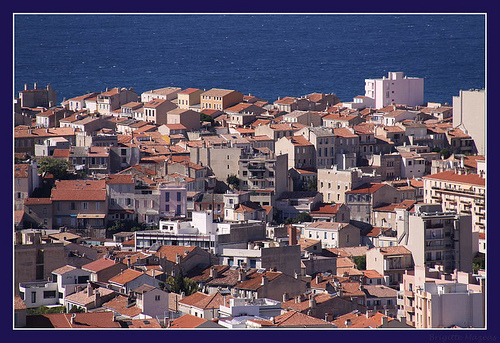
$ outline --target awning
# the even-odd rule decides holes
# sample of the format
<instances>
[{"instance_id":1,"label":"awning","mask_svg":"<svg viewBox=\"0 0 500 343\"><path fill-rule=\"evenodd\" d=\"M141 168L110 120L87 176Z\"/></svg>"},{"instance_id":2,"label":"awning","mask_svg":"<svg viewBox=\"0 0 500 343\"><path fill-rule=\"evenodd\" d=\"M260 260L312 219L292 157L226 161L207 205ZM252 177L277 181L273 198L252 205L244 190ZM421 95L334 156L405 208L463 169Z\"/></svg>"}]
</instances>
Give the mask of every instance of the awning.
<instances>
[{"instance_id":1,"label":"awning","mask_svg":"<svg viewBox=\"0 0 500 343\"><path fill-rule=\"evenodd\" d=\"M79 219L103 219L107 216L104 214L78 214L77 217Z\"/></svg>"}]
</instances>

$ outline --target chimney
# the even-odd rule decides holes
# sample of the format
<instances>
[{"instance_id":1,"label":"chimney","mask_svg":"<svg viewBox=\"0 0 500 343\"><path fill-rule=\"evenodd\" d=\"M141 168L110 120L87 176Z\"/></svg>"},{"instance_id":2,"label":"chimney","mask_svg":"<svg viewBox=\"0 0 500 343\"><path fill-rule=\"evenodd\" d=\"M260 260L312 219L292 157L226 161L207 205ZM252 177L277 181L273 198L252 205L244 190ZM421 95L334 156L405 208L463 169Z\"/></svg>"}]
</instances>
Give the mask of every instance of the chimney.
<instances>
[{"instance_id":1,"label":"chimney","mask_svg":"<svg viewBox=\"0 0 500 343\"><path fill-rule=\"evenodd\" d=\"M209 274L211 278L216 278L217 276L217 271L213 265L211 268L210 266L210 274Z\"/></svg>"},{"instance_id":2,"label":"chimney","mask_svg":"<svg viewBox=\"0 0 500 343\"><path fill-rule=\"evenodd\" d=\"M318 284L322 282L323 281L322 276L321 272L320 274L319 272L316 276L316 283Z\"/></svg>"},{"instance_id":3,"label":"chimney","mask_svg":"<svg viewBox=\"0 0 500 343\"><path fill-rule=\"evenodd\" d=\"M333 313L325 313L325 317L324 320L328 322L329 322L333 321Z\"/></svg>"},{"instance_id":4,"label":"chimney","mask_svg":"<svg viewBox=\"0 0 500 343\"><path fill-rule=\"evenodd\" d=\"M346 327L350 327L352 324L351 320L350 319L346 319L345 323L344 323Z\"/></svg>"},{"instance_id":5,"label":"chimney","mask_svg":"<svg viewBox=\"0 0 500 343\"><path fill-rule=\"evenodd\" d=\"M90 284L91 283L88 283L87 290L87 296L90 297L93 295L93 289Z\"/></svg>"},{"instance_id":6,"label":"chimney","mask_svg":"<svg viewBox=\"0 0 500 343\"><path fill-rule=\"evenodd\" d=\"M261 285L262 285L264 286L268 284L268 278L264 275L263 274L261 281Z\"/></svg>"},{"instance_id":7,"label":"chimney","mask_svg":"<svg viewBox=\"0 0 500 343\"><path fill-rule=\"evenodd\" d=\"M24 90L26 90L24 91L29 90L29 86L26 82L24 85Z\"/></svg>"},{"instance_id":8,"label":"chimney","mask_svg":"<svg viewBox=\"0 0 500 343\"><path fill-rule=\"evenodd\" d=\"M309 301L309 306L311 309L315 309L316 307L315 294L311 294Z\"/></svg>"},{"instance_id":9,"label":"chimney","mask_svg":"<svg viewBox=\"0 0 500 343\"><path fill-rule=\"evenodd\" d=\"M282 303L283 302L287 302L289 299L289 294L285 292L286 293L283 293Z\"/></svg>"},{"instance_id":10,"label":"chimney","mask_svg":"<svg viewBox=\"0 0 500 343\"><path fill-rule=\"evenodd\" d=\"M238 270L238 281L242 281L246 280L246 273L244 269L240 268Z\"/></svg>"},{"instance_id":11,"label":"chimney","mask_svg":"<svg viewBox=\"0 0 500 343\"><path fill-rule=\"evenodd\" d=\"M180 264L181 260L181 258L180 254L177 253L176 256L176 264Z\"/></svg>"},{"instance_id":12,"label":"chimney","mask_svg":"<svg viewBox=\"0 0 500 343\"><path fill-rule=\"evenodd\" d=\"M381 325L386 325L388 322L388 317L386 316L382 316L381 321Z\"/></svg>"},{"instance_id":13,"label":"chimney","mask_svg":"<svg viewBox=\"0 0 500 343\"><path fill-rule=\"evenodd\" d=\"M297 296L293 299L295 299L295 303L297 304L301 302L300 296L301 295Z\"/></svg>"},{"instance_id":14,"label":"chimney","mask_svg":"<svg viewBox=\"0 0 500 343\"><path fill-rule=\"evenodd\" d=\"M297 239L297 231L293 226L292 224L288 224L287 227L288 234L289 240L289 245L296 245L298 244Z\"/></svg>"},{"instance_id":15,"label":"chimney","mask_svg":"<svg viewBox=\"0 0 500 343\"><path fill-rule=\"evenodd\" d=\"M95 299L94 304L95 302L95 307L99 307L101 305L101 301L100 292L97 290L96 289L95 295Z\"/></svg>"},{"instance_id":16,"label":"chimney","mask_svg":"<svg viewBox=\"0 0 500 343\"><path fill-rule=\"evenodd\" d=\"M75 324L76 313L73 313L71 317L71 320L70 321L72 325Z\"/></svg>"}]
</instances>

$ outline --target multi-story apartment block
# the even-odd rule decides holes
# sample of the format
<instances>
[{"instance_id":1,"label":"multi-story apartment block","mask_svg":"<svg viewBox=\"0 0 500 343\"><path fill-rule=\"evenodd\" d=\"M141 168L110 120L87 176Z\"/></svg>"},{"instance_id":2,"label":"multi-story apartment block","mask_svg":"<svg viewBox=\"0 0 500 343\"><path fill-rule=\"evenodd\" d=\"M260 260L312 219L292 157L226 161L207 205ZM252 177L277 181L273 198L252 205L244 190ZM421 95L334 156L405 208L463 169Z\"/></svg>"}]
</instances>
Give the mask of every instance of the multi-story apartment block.
<instances>
[{"instance_id":1,"label":"multi-story apartment block","mask_svg":"<svg viewBox=\"0 0 500 343\"><path fill-rule=\"evenodd\" d=\"M374 100L376 109L384 107L393 103L404 104L410 106L416 106L424 104L424 79L405 76L403 72L389 72L387 77L384 76L382 79L365 79L365 96Z\"/></svg>"},{"instance_id":2,"label":"multi-story apartment block","mask_svg":"<svg viewBox=\"0 0 500 343\"><path fill-rule=\"evenodd\" d=\"M17 164L14 165L14 210L22 210L24 201L26 199L30 196L36 188L40 186L40 177L38 174L38 170L37 163L33 161L29 163Z\"/></svg>"},{"instance_id":3,"label":"multi-story apartment block","mask_svg":"<svg viewBox=\"0 0 500 343\"><path fill-rule=\"evenodd\" d=\"M47 85L46 89L38 88L38 84L36 82L34 85L34 89L29 89L28 83L24 85L24 90L19 92L19 96L22 109L23 108L46 107L46 108L56 106L57 91L52 89L51 83Z\"/></svg>"},{"instance_id":4,"label":"multi-story apartment block","mask_svg":"<svg viewBox=\"0 0 500 343\"><path fill-rule=\"evenodd\" d=\"M383 204L387 204L399 202L399 193L395 188L387 184L379 183L365 183L350 190L346 192L346 203L350 210L351 219L358 222L373 225L373 220L372 213L374 208Z\"/></svg>"},{"instance_id":5,"label":"multi-story apartment block","mask_svg":"<svg viewBox=\"0 0 500 343\"><path fill-rule=\"evenodd\" d=\"M340 170L336 165L331 168L322 168L317 170L317 188L319 192L323 194L324 201L328 203L346 203L345 193L362 184L368 182L377 183L381 182L381 177L378 175L364 173L360 168L352 168L345 170Z\"/></svg>"},{"instance_id":6,"label":"multi-story apartment block","mask_svg":"<svg viewBox=\"0 0 500 343\"><path fill-rule=\"evenodd\" d=\"M321 115L317 112L309 111L302 111L296 110L288 113L283 116L283 121L287 123L298 123L315 127L319 127L322 123Z\"/></svg>"},{"instance_id":7,"label":"multi-story apartment block","mask_svg":"<svg viewBox=\"0 0 500 343\"><path fill-rule=\"evenodd\" d=\"M403 280L403 276L406 270L413 268L414 264L411 251L401 245L397 246L379 247L370 248L366 253L366 270L374 270L384 276L384 282L385 284L396 288Z\"/></svg>"},{"instance_id":8,"label":"multi-story apartment block","mask_svg":"<svg viewBox=\"0 0 500 343\"><path fill-rule=\"evenodd\" d=\"M200 95L201 99L201 109L212 109L223 110L243 101L243 94L237 91L233 90L219 89L214 88L204 92Z\"/></svg>"},{"instance_id":9,"label":"multi-story apartment block","mask_svg":"<svg viewBox=\"0 0 500 343\"><path fill-rule=\"evenodd\" d=\"M111 112L117 110L123 105L130 102L138 100L138 95L131 89L116 87L111 90L107 88L105 92L101 93L97 96L97 111L102 114L107 115L111 115Z\"/></svg>"},{"instance_id":10,"label":"multi-story apartment block","mask_svg":"<svg viewBox=\"0 0 500 343\"><path fill-rule=\"evenodd\" d=\"M486 227L485 214L485 194L486 190L484 174L476 174L468 173L461 168L456 170L451 170L429 175L423 177L424 187L424 201L427 203L440 203L445 211L454 211L457 213L472 216L472 227L474 232L485 232Z\"/></svg>"},{"instance_id":11,"label":"multi-story apartment block","mask_svg":"<svg viewBox=\"0 0 500 343\"><path fill-rule=\"evenodd\" d=\"M52 210L52 200L49 198L25 198L24 201L24 215L23 219L28 222L35 227L42 227L50 229L52 228L52 221L53 217Z\"/></svg>"},{"instance_id":12,"label":"multi-story apartment block","mask_svg":"<svg viewBox=\"0 0 500 343\"><path fill-rule=\"evenodd\" d=\"M131 220L135 219L135 182L133 176L129 174L111 174L106 177L106 183L108 202L108 221L113 222L116 220Z\"/></svg>"},{"instance_id":13,"label":"multi-story apartment block","mask_svg":"<svg viewBox=\"0 0 500 343\"><path fill-rule=\"evenodd\" d=\"M330 248L355 247L359 246L361 242L360 233L360 229L353 225L348 223L318 221L306 225L301 236L305 239L312 239L321 240L321 245L323 249Z\"/></svg>"},{"instance_id":14,"label":"multi-story apartment block","mask_svg":"<svg viewBox=\"0 0 500 343\"><path fill-rule=\"evenodd\" d=\"M166 87L162 88L148 91L141 93L141 102L146 103L156 99L164 100L168 100L170 101L175 99L178 97L178 93L182 90L178 87Z\"/></svg>"},{"instance_id":15,"label":"multi-story apartment block","mask_svg":"<svg viewBox=\"0 0 500 343\"><path fill-rule=\"evenodd\" d=\"M485 290L484 279L475 279L468 273L456 271L452 274L445 274L440 270L416 265L414 271L408 271L404 274L398 295L398 317L406 318L406 322L416 328L450 328L454 327L469 328L485 328Z\"/></svg>"},{"instance_id":16,"label":"multi-story apartment block","mask_svg":"<svg viewBox=\"0 0 500 343\"><path fill-rule=\"evenodd\" d=\"M250 200L264 206L274 206L275 199L282 193L287 190L287 179L283 176L288 174L288 159L287 155L277 155L270 151L266 153L254 149L254 153L243 153L239 159L238 176L240 180L240 188L241 190L250 192Z\"/></svg>"},{"instance_id":17,"label":"multi-story apartment block","mask_svg":"<svg viewBox=\"0 0 500 343\"><path fill-rule=\"evenodd\" d=\"M42 128L34 129L23 127L16 127L14 130L14 153L26 153L31 155L35 155L35 144L44 144L45 139L60 137L65 138L71 145L75 144L76 129L70 127L48 128Z\"/></svg>"},{"instance_id":18,"label":"multi-story apartment block","mask_svg":"<svg viewBox=\"0 0 500 343\"><path fill-rule=\"evenodd\" d=\"M186 217L187 215L187 190L185 185L178 182L163 182L158 185L158 189L160 193L160 200L159 205L161 218Z\"/></svg>"},{"instance_id":19,"label":"multi-story apartment block","mask_svg":"<svg viewBox=\"0 0 500 343\"><path fill-rule=\"evenodd\" d=\"M314 145L301 135L296 136L281 137L275 144L275 151L277 155L288 155L288 168L305 169L316 169L316 153Z\"/></svg>"},{"instance_id":20,"label":"multi-story apartment block","mask_svg":"<svg viewBox=\"0 0 500 343\"><path fill-rule=\"evenodd\" d=\"M294 133L295 137L300 135L304 137L311 143L314 145L316 152L316 164L317 168L331 168L336 162L335 137L332 129L324 127L314 127L308 126L301 129Z\"/></svg>"},{"instance_id":21,"label":"multi-story apartment block","mask_svg":"<svg viewBox=\"0 0 500 343\"><path fill-rule=\"evenodd\" d=\"M51 198L53 205L53 215L56 227L65 227L76 230L93 237L104 237L104 233L106 226L106 219L108 212L108 201L105 180L61 180L56 182L51 194Z\"/></svg>"},{"instance_id":22,"label":"multi-story apartment block","mask_svg":"<svg viewBox=\"0 0 500 343\"><path fill-rule=\"evenodd\" d=\"M295 132L299 130L305 126L305 125L297 123L287 123L289 124L282 123L276 124L271 123L264 125L259 125L255 127L255 136L265 135L272 139L276 142L279 138L293 136Z\"/></svg>"},{"instance_id":23,"label":"multi-story apartment block","mask_svg":"<svg viewBox=\"0 0 500 343\"><path fill-rule=\"evenodd\" d=\"M306 213L310 214L322 201L323 197L321 193L314 191L297 191L293 192L283 192L275 202L275 207L279 215L280 219L285 220L289 218L293 219L300 213Z\"/></svg>"},{"instance_id":24,"label":"multi-story apartment block","mask_svg":"<svg viewBox=\"0 0 500 343\"><path fill-rule=\"evenodd\" d=\"M284 97L282 98L280 97L273 103L274 107L281 111L284 111L289 113L298 110L309 110L310 108L310 102L309 100L305 98L301 98L293 97L287 96L289 97Z\"/></svg>"},{"instance_id":25,"label":"multi-story apartment block","mask_svg":"<svg viewBox=\"0 0 500 343\"><path fill-rule=\"evenodd\" d=\"M466 91L460 90L459 95L453 97L453 128L460 128L464 133L469 135L473 138L478 154L485 155L486 151L486 141L485 137L486 129L486 96L485 89L478 90L476 89Z\"/></svg>"},{"instance_id":26,"label":"multi-story apartment block","mask_svg":"<svg viewBox=\"0 0 500 343\"><path fill-rule=\"evenodd\" d=\"M97 92L92 92L83 95L68 99L61 104L68 110L77 112L79 111L88 109L86 105L86 100L94 98L96 98L99 93Z\"/></svg>"},{"instance_id":27,"label":"multi-story apartment block","mask_svg":"<svg viewBox=\"0 0 500 343\"><path fill-rule=\"evenodd\" d=\"M376 171L380 176L382 181L397 179L401 177L402 163L402 156L398 152L394 152L390 154L372 154L369 158L369 165L376 167Z\"/></svg>"},{"instance_id":28,"label":"multi-story apartment block","mask_svg":"<svg viewBox=\"0 0 500 343\"><path fill-rule=\"evenodd\" d=\"M191 109L195 110L200 111L200 103L201 95L204 91L200 89L192 88L188 88L183 90L182 90L177 93L177 106L182 109Z\"/></svg>"},{"instance_id":29,"label":"multi-story apartment block","mask_svg":"<svg viewBox=\"0 0 500 343\"><path fill-rule=\"evenodd\" d=\"M200 129L200 113L190 109L175 108L169 110L167 114L167 119L166 124L181 124L189 131L194 131Z\"/></svg>"},{"instance_id":30,"label":"multi-story apartment block","mask_svg":"<svg viewBox=\"0 0 500 343\"><path fill-rule=\"evenodd\" d=\"M461 215L454 212L443 212L442 208L440 204L415 204L413 211L407 211L403 209L396 209L396 227L398 234L398 242L408 248L412 253L413 258L416 265L424 265L432 267L436 265L442 265L445 271L452 271L456 269L467 272L472 272L472 254L473 250L471 216L469 215Z\"/></svg>"},{"instance_id":31,"label":"multi-story apartment block","mask_svg":"<svg viewBox=\"0 0 500 343\"><path fill-rule=\"evenodd\" d=\"M143 111L145 116L144 120L156 124L160 125L168 123L167 112L168 112L176 108L175 104L168 100L162 99L154 99L150 101L145 103L144 102Z\"/></svg>"}]
</instances>

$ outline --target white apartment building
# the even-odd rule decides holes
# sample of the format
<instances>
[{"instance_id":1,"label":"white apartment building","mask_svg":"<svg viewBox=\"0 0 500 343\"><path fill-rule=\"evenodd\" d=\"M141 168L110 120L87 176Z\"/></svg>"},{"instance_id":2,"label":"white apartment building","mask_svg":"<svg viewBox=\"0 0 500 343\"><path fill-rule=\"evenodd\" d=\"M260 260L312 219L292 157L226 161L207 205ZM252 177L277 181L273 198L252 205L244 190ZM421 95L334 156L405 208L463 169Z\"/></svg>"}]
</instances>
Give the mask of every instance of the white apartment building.
<instances>
[{"instance_id":1,"label":"white apartment building","mask_svg":"<svg viewBox=\"0 0 500 343\"><path fill-rule=\"evenodd\" d=\"M440 270L427 268L422 266L415 266L414 271L407 271L403 277L398 296L398 317L405 317L407 322L417 328L448 328L457 326L464 328L485 328L485 304L484 281L481 277L475 280L473 275L461 272L455 272L451 274L443 274Z\"/></svg>"},{"instance_id":2,"label":"white apartment building","mask_svg":"<svg viewBox=\"0 0 500 343\"><path fill-rule=\"evenodd\" d=\"M458 96L453 96L453 128L457 127L473 138L479 155L485 155L486 151L486 94L484 89L480 90L471 90L465 91L461 90Z\"/></svg>"},{"instance_id":3,"label":"white apartment building","mask_svg":"<svg viewBox=\"0 0 500 343\"><path fill-rule=\"evenodd\" d=\"M473 232L485 232L486 226L485 216L486 216L485 194L486 190L484 173L475 174L466 172L462 169L456 169L429 175L423 177L424 187L424 201L427 203L438 203L442 204L443 210L452 211L462 214L472 216L472 227Z\"/></svg>"},{"instance_id":4,"label":"white apartment building","mask_svg":"<svg viewBox=\"0 0 500 343\"><path fill-rule=\"evenodd\" d=\"M389 72L387 77L384 77L380 79L365 79L365 96L374 100L376 109L380 109L393 103L411 106L424 105L424 79L405 76L403 72Z\"/></svg>"}]
</instances>

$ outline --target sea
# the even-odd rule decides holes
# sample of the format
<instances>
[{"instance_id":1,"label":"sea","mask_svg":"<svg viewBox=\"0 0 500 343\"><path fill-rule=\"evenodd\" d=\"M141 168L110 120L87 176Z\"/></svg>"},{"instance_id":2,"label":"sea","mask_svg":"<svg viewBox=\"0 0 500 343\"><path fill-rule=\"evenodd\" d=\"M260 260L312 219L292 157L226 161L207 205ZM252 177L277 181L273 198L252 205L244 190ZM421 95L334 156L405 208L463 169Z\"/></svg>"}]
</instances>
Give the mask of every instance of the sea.
<instances>
[{"instance_id":1,"label":"sea","mask_svg":"<svg viewBox=\"0 0 500 343\"><path fill-rule=\"evenodd\" d=\"M486 16L482 14L259 14L67 14L14 14L14 98L28 84L31 89L36 82L43 89L48 83L57 91L57 102L91 92L103 92L107 88L120 87L133 88L137 93L169 86L206 89L217 88L232 89L273 102L280 97L306 95L315 92L334 93L343 101L352 101L355 96L364 94L364 79L381 78L394 71L404 72L406 76L424 78L424 102L452 103L452 97L458 95L460 90L486 88Z\"/></svg>"}]
</instances>

